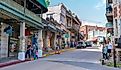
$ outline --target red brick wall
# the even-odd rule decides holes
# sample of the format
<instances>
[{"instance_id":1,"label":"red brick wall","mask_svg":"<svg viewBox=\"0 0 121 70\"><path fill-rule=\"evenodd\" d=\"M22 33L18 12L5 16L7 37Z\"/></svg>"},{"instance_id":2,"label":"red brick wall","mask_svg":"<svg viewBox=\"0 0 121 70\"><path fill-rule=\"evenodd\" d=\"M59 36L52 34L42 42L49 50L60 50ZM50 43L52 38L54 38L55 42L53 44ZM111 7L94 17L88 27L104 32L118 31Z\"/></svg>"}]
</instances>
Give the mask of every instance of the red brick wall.
<instances>
[{"instance_id":1,"label":"red brick wall","mask_svg":"<svg viewBox=\"0 0 121 70\"><path fill-rule=\"evenodd\" d=\"M81 30L79 31L84 33L84 40L87 40L88 38L88 32L93 30L96 29L94 30L98 30L102 31L107 29L104 27L99 27L95 26L85 25L86 26L83 26L79 29Z\"/></svg>"}]
</instances>

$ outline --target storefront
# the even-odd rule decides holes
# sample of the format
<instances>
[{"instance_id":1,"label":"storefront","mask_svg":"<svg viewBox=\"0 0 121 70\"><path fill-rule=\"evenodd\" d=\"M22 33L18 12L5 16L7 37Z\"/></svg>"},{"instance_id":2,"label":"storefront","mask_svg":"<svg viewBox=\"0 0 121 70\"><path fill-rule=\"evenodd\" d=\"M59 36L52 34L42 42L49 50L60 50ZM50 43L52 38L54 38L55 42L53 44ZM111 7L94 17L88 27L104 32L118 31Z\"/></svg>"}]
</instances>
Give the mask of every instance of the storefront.
<instances>
[{"instance_id":1,"label":"storefront","mask_svg":"<svg viewBox=\"0 0 121 70\"><path fill-rule=\"evenodd\" d=\"M37 30L37 32L41 33L41 31L44 27L40 17L36 15L36 13L39 14L43 13L47 11L47 7L46 7L42 5L36 1L37 4L31 2L32 1L28 1L26 2L27 8L28 9L24 8L23 4L23 0L1 0L0 3L0 20L1 24L0 29L1 27L0 34L1 35L0 42L0 56L1 56L0 58L8 57L13 56L18 56L18 59L21 60L25 60L26 44L26 39L29 38L27 39L31 40L31 34L30 36L26 36L25 33L26 33L25 29L30 29L32 32ZM36 11L32 11L33 6L37 8L38 9ZM39 7L38 6L42 6L44 8L42 9L38 8ZM4 29L9 28L6 30ZM29 7L27 6L30 5ZM43 10L46 9L45 11ZM7 33L10 32L12 33ZM38 5L37 7L36 5ZM39 39L38 41L40 41ZM44 3L44 0L43 1ZM38 12L39 11L41 12ZM31 29L32 28L34 29Z\"/></svg>"},{"instance_id":2,"label":"storefront","mask_svg":"<svg viewBox=\"0 0 121 70\"><path fill-rule=\"evenodd\" d=\"M50 51L55 50L56 42L56 34L57 30L56 32L56 27L54 23L51 21L42 19L44 20L42 22L47 25L44 26L43 35L43 40L44 44L43 48L44 46L43 50L46 51Z\"/></svg>"},{"instance_id":3,"label":"storefront","mask_svg":"<svg viewBox=\"0 0 121 70\"><path fill-rule=\"evenodd\" d=\"M20 25L14 24L16 22L13 22L13 24L9 23L8 25L7 21L5 24L5 22L1 22L1 31L0 29L1 34L0 35L1 35L0 40L1 45L0 46L1 52L0 50L1 58L8 57L17 57L18 50L19 46L19 40L18 38L19 34L18 32L19 28L18 30L19 26Z\"/></svg>"}]
</instances>

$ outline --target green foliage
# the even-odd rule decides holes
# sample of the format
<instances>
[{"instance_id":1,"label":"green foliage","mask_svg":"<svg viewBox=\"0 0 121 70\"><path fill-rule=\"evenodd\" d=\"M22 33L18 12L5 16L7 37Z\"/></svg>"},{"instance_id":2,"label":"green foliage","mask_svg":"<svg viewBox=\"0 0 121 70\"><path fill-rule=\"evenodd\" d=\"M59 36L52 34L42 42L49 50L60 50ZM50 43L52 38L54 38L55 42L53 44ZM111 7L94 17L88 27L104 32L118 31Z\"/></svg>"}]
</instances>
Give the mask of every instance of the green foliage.
<instances>
[{"instance_id":1,"label":"green foliage","mask_svg":"<svg viewBox=\"0 0 121 70\"><path fill-rule=\"evenodd\" d=\"M114 66L114 63L112 62L110 62L106 64L107 66L112 67ZM116 66L120 68L121 68L121 63L117 63Z\"/></svg>"}]
</instances>

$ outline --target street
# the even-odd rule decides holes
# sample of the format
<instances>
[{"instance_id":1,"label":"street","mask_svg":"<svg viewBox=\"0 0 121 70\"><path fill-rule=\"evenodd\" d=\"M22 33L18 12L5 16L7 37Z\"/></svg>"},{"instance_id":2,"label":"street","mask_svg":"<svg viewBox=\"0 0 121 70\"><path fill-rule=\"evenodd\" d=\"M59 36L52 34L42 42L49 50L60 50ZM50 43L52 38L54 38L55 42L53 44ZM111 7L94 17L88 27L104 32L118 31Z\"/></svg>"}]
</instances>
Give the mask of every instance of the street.
<instances>
[{"instance_id":1,"label":"street","mask_svg":"<svg viewBox=\"0 0 121 70\"><path fill-rule=\"evenodd\" d=\"M7 67L1 68L0 70L119 70L121 69L117 69L104 66L101 65L99 59L101 58L101 54L98 49L78 49L74 50L68 51L58 55L57 53L57 55L49 56L44 58L40 58L39 60L32 61L18 64L9 66Z\"/></svg>"}]
</instances>

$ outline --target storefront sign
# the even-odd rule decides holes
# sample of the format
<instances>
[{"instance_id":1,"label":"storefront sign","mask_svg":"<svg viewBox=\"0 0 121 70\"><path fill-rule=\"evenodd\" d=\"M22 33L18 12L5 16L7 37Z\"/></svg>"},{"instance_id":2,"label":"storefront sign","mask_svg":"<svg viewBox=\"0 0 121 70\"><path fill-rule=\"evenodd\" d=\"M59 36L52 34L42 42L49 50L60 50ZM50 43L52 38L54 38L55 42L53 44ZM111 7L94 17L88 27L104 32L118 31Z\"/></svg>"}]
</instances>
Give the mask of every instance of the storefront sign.
<instances>
[{"instance_id":1,"label":"storefront sign","mask_svg":"<svg viewBox=\"0 0 121 70\"><path fill-rule=\"evenodd\" d=\"M65 36L65 38L69 38L69 34L64 34Z\"/></svg>"}]
</instances>

